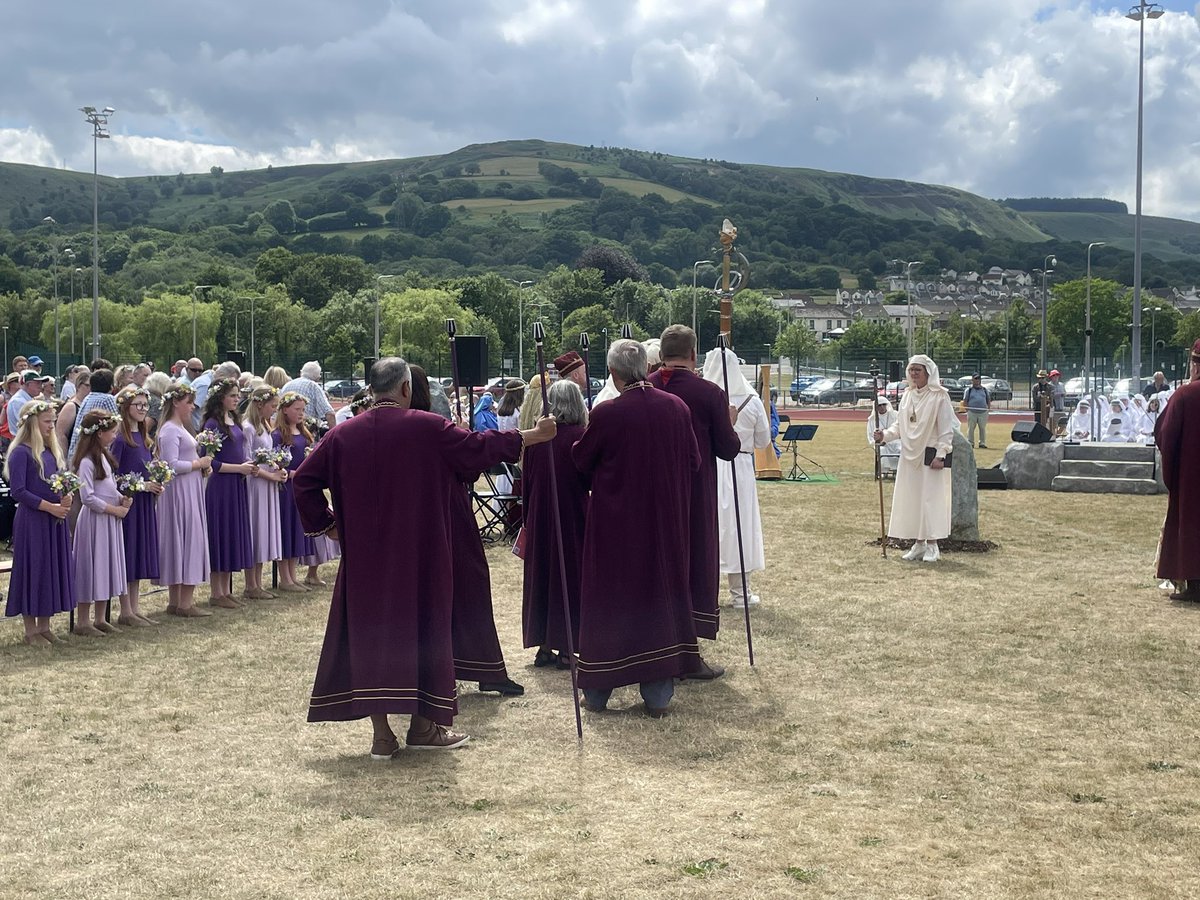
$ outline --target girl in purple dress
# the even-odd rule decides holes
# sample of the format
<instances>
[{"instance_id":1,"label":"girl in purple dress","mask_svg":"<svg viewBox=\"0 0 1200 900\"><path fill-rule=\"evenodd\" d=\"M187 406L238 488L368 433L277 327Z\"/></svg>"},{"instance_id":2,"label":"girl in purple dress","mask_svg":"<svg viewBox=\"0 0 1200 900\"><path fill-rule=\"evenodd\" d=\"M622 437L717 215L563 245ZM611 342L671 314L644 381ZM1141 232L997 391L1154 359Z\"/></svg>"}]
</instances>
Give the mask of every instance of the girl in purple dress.
<instances>
[{"instance_id":1,"label":"girl in purple dress","mask_svg":"<svg viewBox=\"0 0 1200 900\"><path fill-rule=\"evenodd\" d=\"M126 592L120 597L121 609L117 624L141 628L159 623L141 614L139 604L141 579L153 580L159 578L159 541L156 503L164 488L148 476L147 464L152 460L155 444L149 429L149 393L144 389L131 385L120 392L116 397L121 423L111 451L116 461L116 477L135 476L141 479L139 490L131 495L133 502L129 513L122 522L128 583Z\"/></svg>"},{"instance_id":2,"label":"girl in purple dress","mask_svg":"<svg viewBox=\"0 0 1200 900\"><path fill-rule=\"evenodd\" d=\"M3 473L17 507L13 530L13 563L5 616L22 616L25 631L24 643L43 649L61 641L51 632L51 616L74 608L76 600L73 562L70 549L70 532L65 521L71 507L71 499L62 497L49 485L49 479L65 468L54 430L55 413L51 404L33 399L21 408L20 423L5 460Z\"/></svg>"},{"instance_id":3,"label":"girl in purple dress","mask_svg":"<svg viewBox=\"0 0 1200 900\"><path fill-rule=\"evenodd\" d=\"M211 606L235 610L243 605L232 597L232 572L241 570L248 576L252 561L248 498L246 476L257 477L258 469L249 460L242 424L237 408L240 398L237 380L224 378L213 381L203 411L204 430L218 433L223 440L221 448L212 457L212 475L205 494L210 565Z\"/></svg>"},{"instance_id":4,"label":"girl in purple dress","mask_svg":"<svg viewBox=\"0 0 1200 900\"><path fill-rule=\"evenodd\" d=\"M117 436L120 418L109 411L96 409L87 413L79 427L81 433L72 463L81 482L80 492L81 508L74 535L75 579L78 603L74 635L100 636L117 630L104 619L107 605L113 596L120 596L127 586L122 520L126 518L132 505L131 498L121 495L116 485L114 461L110 449Z\"/></svg>"},{"instance_id":5,"label":"girl in purple dress","mask_svg":"<svg viewBox=\"0 0 1200 900\"><path fill-rule=\"evenodd\" d=\"M277 596L262 586L263 564L282 559L282 550L279 495L281 483L287 479L287 469L273 464L257 464L258 477L251 479L247 486L250 517L252 557L253 563L247 574L245 597L252 599L269 599ZM256 451L273 450L272 419L278 407L279 391L273 387L266 385L252 391L246 410L246 422L243 428L247 448L252 460Z\"/></svg>"},{"instance_id":6,"label":"girl in purple dress","mask_svg":"<svg viewBox=\"0 0 1200 900\"><path fill-rule=\"evenodd\" d=\"M312 435L305 422L306 399L296 392L286 392L280 399L276 417L277 427L273 435L275 446L291 449L291 460L288 466L288 478L279 494L282 541L282 557L279 590L294 593L305 592L309 589L298 582L296 571L298 560L315 552L312 538L305 535L294 500L291 477L303 461L313 442Z\"/></svg>"},{"instance_id":7,"label":"girl in purple dress","mask_svg":"<svg viewBox=\"0 0 1200 900\"><path fill-rule=\"evenodd\" d=\"M174 383L165 391L157 436L157 449L160 460L170 466L174 476L166 485L158 505L160 575L154 582L168 587L168 614L183 617L207 617L213 614L194 605L195 586L209 580L210 572L207 545L207 524L204 497L204 479L213 465L211 458L198 456L196 441L191 431L195 404L194 389L187 383Z\"/></svg>"}]
</instances>

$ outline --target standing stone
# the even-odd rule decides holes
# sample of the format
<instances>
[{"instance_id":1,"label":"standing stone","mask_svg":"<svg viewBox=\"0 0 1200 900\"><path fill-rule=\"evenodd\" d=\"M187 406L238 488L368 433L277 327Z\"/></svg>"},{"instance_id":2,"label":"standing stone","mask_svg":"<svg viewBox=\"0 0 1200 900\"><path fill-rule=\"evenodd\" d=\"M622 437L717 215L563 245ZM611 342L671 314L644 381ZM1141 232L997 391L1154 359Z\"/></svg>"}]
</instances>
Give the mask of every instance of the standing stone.
<instances>
[{"instance_id":1,"label":"standing stone","mask_svg":"<svg viewBox=\"0 0 1200 900\"><path fill-rule=\"evenodd\" d=\"M1060 465L1064 457L1064 445L1056 440L1048 443L1032 444L1017 442L1010 443L1006 450L1000 466L1006 478L1009 489L1026 490L1051 490L1054 478L1059 475Z\"/></svg>"},{"instance_id":2,"label":"standing stone","mask_svg":"<svg viewBox=\"0 0 1200 900\"><path fill-rule=\"evenodd\" d=\"M973 449L960 430L954 430L952 449L953 458L951 470L952 480L952 503L950 539L964 541L980 541L978 526L978 478L975 454Z\"/></svg>"}]
</instances>

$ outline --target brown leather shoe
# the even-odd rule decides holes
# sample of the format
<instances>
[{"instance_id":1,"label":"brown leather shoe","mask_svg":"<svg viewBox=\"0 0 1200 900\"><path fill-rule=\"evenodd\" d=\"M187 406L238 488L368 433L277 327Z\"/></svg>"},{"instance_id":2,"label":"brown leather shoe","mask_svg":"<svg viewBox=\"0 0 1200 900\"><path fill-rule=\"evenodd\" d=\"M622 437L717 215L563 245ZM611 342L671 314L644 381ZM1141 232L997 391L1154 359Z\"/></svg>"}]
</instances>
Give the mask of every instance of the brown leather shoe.
<instances>
[{"instance_id":1,"label":"brown leather shoe","mask_svg":"<svg viewBox=\"0 0 1200 900\"><path fill-rule=\"evenodd\" d=\"M209 617L213 615L211 611L203 610L193 605L186 607L177 607L173 613L175 616L188 618L197 617Z\"/></svg>"},{"instance_id":2,"label":"brown leather shoe","mask_svg":"<svg viewBox=\"0 0 1200 900\"><path fill-rule=\"evenodd\" d=\"M725 668L721 666L712 666L700 657L699 664L699 669L694 672L680 676L680 680L696 680L709 681L717 679L725 674Z\"/></svg>"},{"instance_id":3,"label":"brown leather shoe","mask_svg":"<svg viewBox=\"0 0 1200 900\"><path fill-rule=\"evenodd\" d=\"M133 615L120 615L117 621L119 625L123 626L140 628L149 627L151 623Z\"/></svg>"},{"instance_id":4,"label":"brown leather shoe","mask_svg":"<svg viewBox=\"0 0 1200 900\"><path fill-rule=\"evenodd\" d=\"M23 642L29 646L41 649L46 649L50 646L50 642L45 638L44 633L36 632L32 634L28 634L23 637Z\"/></svg>"},{"instance_id":5,"label":"brown leather shoe","mask_svg":"<svg viewBox=\"0 0 1200 900\"><path fill-rule=\"evenodd\" d=\"M386 761L395 758L401 751L398 740L394 737L387 739L377 739L373 741L370 753L371 760L376 761Z\"/></svg>"},{"instance_id":6,"label":"brown leather shoe","mask_svg":"<svg viewBox=\"0 0 1200 900\"><path fill-rule=\"evenodd\" d=\"M668 707L658 708L651 707L647 704L644 704L645 713L651 718L656 719L663 719L668 713Z\"/></svg>"},{"instance_id":7,"label":"brown leather shoe","mask_svg":"<svg viewBox=\"0 0 1200 900\"><path fill-rule=\"evenodd\" d=\"M104 636L105 633L89 624L81 624L77 623L70 633L79 636Z\"/></svg>"},{"instance_id":8,"label":"brown leather shoe","mask_svg":"<svg viewBox=\"0 0 1200 900\"><path fill-rule=\"evenodd\" d=\"M406 737L406 746L412 750L446 750L460 747L467 743L470 739L469 735L455 732L444 726L434 724L432 731L421 734L414 734L411 730Z\"/></svg>"},{"instance_id":9,"label":"brown leather shoe","mask_svg":"<svg viewBox=\"0 0 1200 900\"><path fill-rule=\"evenodd\" d=\"M278 591L289 593L308 593L307 589L298 584L290 583L280 583L277 588Z\"/></svg>"},{"instance_id":10,"label":"brown leather shoe","mask_svg":"<svg viewBox=\"0 0 1200 900\"><path fill-rule=\"evenodd\" d=\"M62 643L62 640L58 637L50 630L47 630L38 632L49 644L57 644Z\"/></svg>"},{"instance_id":11,"label":"brown leather shoe","mask_svg":"<svg viewBox=\"0 0 1200 900\"><path fill-rule=\"evenodd\" d=\"M107 621L103 620L93 621L93 626L97 629L106 634L119 633L117 628Z\"/></svg>"},{"instance_id":12,"label":"brown leather shoe","mask_svg":"<svg viewBox=\"0 0 1200 900\"><path fill-rule=\"evenodd\" d=\"M223 596L210 599L210 606L218 608L229 609L240 609L241 605L231 596Z\"/></svg>"},{"instance_id":13,"label":"brown leather shoe","mask_svg":"<svg viewBox=\"0 0 1200 900\"><path fill-rule=\"evenodd\" d=\"M261 588L251 588L243 591L244 597L254 600L275 599L276 595L265 589Z\"/></svg>"}]
</instances>

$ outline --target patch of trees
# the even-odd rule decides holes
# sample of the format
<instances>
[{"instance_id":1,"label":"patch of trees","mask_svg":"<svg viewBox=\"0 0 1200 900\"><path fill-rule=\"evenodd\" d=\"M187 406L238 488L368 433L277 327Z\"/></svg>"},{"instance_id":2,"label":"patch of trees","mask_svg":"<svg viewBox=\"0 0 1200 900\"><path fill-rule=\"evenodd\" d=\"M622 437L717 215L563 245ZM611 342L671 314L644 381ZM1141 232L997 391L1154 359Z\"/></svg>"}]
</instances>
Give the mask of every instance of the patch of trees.
<instances>
[{"instance_id":1,"label":"patch of trees","mask_svg":"<svg viewBox=\"0 0 1200 900\"><path fill-rule=\"evenodd\" d=\"M1037 198L1007 198L998 202L1017 211L1042 212L1067 212L1128 214L1127 203L1103 198L1061 198L1039 197Z\"/></svg>"}]
</instances>

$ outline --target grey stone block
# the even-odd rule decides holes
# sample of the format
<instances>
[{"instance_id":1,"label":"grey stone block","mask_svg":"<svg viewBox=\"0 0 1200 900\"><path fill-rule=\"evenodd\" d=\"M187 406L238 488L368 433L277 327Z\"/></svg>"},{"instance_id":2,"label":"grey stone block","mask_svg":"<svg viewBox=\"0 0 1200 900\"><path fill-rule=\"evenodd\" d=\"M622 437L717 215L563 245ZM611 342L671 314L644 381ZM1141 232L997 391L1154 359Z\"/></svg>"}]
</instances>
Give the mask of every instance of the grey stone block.
<instances>
[{"instance_id":1,"label":"grey stone block","mask_svg":"<svg viewBox=\"0 0 1200 900\"><path fill-rule=\"evenodd\" d=\"M1060 465L1064 456L1064 445L1058 441L1039 444L1030 444L1014 442L1007 447L1000 466L1006 478L1010 489L1025 490L1050 490L1053 480L1059 473Z\"/></svg>"},{"instance_id":2,"label":"grey stone block","mask_svg":"<svg viewBox=\"0 0 1200 900\"><path fill-rule=\"evenodd\" d=\"M1144 495L1159 494L1159 488L1155 479L1107 478L1092 478L1061 475L1052 480L1052 490L1062 492L1101 493L1110 493Z\"/></svg>"}]
</instances>

